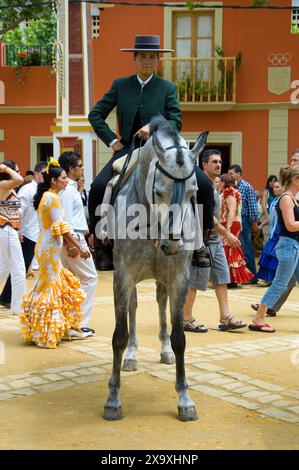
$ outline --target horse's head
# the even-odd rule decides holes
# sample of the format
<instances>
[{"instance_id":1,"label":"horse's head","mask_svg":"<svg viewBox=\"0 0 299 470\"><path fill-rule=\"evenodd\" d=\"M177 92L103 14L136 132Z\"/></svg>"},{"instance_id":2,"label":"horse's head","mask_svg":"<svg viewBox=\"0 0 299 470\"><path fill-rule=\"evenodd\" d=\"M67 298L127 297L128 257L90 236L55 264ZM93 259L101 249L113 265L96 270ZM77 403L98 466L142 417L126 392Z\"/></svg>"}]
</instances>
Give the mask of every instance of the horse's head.
<instances>
[{"instance_id":1,"label":"horse's head","mask_svg":"<svg viewBox=\"0 0 299 470\"><path fill-rule=\"evenodd\" d=\"M152 160L146 183L146 192L148 200L156 217L156 223L158 227L158 239L156 246L160 247L166 256L171 256L176 255L183 246L183 223L186 212L190 203L191 198L196 196L197 184L195 169L199 155L203 149L207 138L207 132L201 134L191 151L185 141L163 118L155 118L151 127L152 133L151 144L156 157Z\"/></svg>"}]
</instances>

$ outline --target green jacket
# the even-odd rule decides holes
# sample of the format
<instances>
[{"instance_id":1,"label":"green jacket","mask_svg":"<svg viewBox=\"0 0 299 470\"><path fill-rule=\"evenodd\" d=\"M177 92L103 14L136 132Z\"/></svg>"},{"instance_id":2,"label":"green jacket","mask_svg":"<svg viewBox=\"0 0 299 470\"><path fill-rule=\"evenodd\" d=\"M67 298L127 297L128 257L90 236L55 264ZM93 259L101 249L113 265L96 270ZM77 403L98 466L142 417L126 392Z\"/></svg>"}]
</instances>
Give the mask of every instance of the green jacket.
<instances>
[{"instance_id":1,"label":"green jacket","mask_svg":"<svg viewBox=\"0 0 299 470\"><path fill-rule=\"evenodd\" d=\"M117 107L117 117L119 132L124 141L129 143L131 132L136 114L139 108L140 114L141 126L147 125L154 116L161 114L179 131L181 130L181 114L177 94L177 89L176 85L155 75L152 78L144 87L141 94L141 87L136 75L131 76L114 80L110 89L103 97L93 108L90 112L88 118L97 136L108 146L117 136L109 127L105 121L108 116L115 106Z\"/></svg>"}]
</instances>

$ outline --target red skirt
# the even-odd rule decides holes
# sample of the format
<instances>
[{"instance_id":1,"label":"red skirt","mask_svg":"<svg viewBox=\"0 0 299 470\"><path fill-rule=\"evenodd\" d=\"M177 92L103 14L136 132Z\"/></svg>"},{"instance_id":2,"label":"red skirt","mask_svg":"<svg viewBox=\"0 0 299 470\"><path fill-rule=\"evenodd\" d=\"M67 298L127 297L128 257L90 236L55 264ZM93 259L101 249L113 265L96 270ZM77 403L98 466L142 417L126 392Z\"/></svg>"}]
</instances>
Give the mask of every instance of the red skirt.
<instances>
[{"instance_id":1,"label":"red skirt","mask_svg":"<svg viewBox=\"0 0 299 470\"><path fill-rule=\"evenodd\" d=\"M246 266L246 263L242 247L232 247L228 245L225 240L223 240L224 248L229 267L230 272L231 282L237 284L249 282L254 276L249 270ZM239 221L234 221L231 227L231 233L236 236L239 237L241 230L241 225ZM226 227L226 222L222 221L221 224Z\"/></svg>"}]
</instances>

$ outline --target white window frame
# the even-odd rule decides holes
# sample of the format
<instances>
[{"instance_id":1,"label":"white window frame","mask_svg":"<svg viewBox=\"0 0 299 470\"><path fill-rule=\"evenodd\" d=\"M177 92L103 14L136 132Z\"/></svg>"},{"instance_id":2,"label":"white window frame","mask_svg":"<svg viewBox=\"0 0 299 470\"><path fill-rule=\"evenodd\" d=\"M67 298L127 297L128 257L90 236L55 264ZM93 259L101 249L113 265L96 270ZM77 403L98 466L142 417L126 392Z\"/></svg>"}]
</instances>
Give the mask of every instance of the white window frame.
<instances>
[{"instance_id":1,"label":"white window frame","mask_svg":"<svg viewBox=\"0 0 299 470\"><path fill-rule=\"evenodd\" d=\"M299 6L299 0L292 0L292 6L294 7L298 7L296 10L292 10L291 13L291 32L294 34L299 34ZM292 31L294 30L293 29L295 26L297 30L296 33Z\"/></svg>"},{"instance_id":2,"label":"white window frame","mask_svg":"<svg viewBox=\"0 0 299 470\"><path fill-rule=\"evenodd\" d=\"M205 2L201 2L202 4L207 6L211 6L211 8L203 9L204 12L213 12L214 16L214 45L222 48L222 34L223 12L223 8L213 8L213 6L223 5L223 1L207 1ZM173 7L165 8L164 11L164 48L172 48L172 27L173 27L172 23L173 13L176 12L190 12L191 10L187 8L181 8L177 5L186 5L186 3L176 2L178 3L173 3ZM170 62L166 61L165 63L164 76L167 79L172 80L171 73L172 68Z\"/></svg>"}]
</instances>

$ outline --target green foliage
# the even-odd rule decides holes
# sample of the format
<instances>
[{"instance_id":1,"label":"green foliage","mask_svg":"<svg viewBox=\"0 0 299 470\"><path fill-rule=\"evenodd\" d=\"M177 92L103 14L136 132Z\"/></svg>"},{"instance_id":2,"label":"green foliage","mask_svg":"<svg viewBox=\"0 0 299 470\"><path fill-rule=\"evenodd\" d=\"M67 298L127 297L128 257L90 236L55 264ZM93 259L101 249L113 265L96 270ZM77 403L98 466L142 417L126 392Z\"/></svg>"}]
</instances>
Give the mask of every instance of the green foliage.
<instances>
[{"instance_id":1,"label":"green foliage","mask_svg":"<svg viewBox=\"0 0 299 470\"><path fill-rule=\"evenodd\" d=\"M0 24L0 35L4 34L8 31L15 29L19 24L21 22L26 19L38 19L43 17L47 15L52 11L51 6L41 5L33 5L40 3L40 0L0 0L0 6L8 7L0 10L1 21ZM17 4L18 4L18 8L13 7Z\"/></svg>"},{"instance_id":2,"label":"green foliage","mask_svg":"<svg viewBox=\"0 0 299 470\"><path fill-rule=\"evenodd\" d=\"M270 5L270 2L267 0L252 0L252 6L257 7L265 6Z\"/></svg>"},{"instance_id":3,"label":"green foliage","mask_svg":"<svg viewBox=\"0 0 299 470\"><path fill-rule=\"evenodd\" d=\"M42 19L34 19L30 21L28 26L22 30L18 27L2 35L1 40L6 44L7 58L7 65L20 65L18 56L20 52L27 52L30 56L26 65L41 65L50 64L51 60L51 49L56 37L56 18L51 12L47 12Z\"/></svg>"},{"instance_id":4,"label":"green foliage","mask_svg":"<svg viewBox=\"0 0 299 470\"><path fill-rule=\"evenodd\" d=\"M257 8L259 7L266 6L270 5L270 4L269 0L252 0L252 6ZM194 2L194 0L187 0L186 5L190 10L192 10L201 6L202 4L203 3Z\"/></svg>"},{"instance_id":5,"label":"green foliage","mask_svg":"<svg viewBox=\"0 0 299 470\"><path fill-rule=\"evenodd\" d=\"M291 33L294 34L299 34L299 27L297 25L293 24L292 23L291 29Z\"/></svg>"},{"instance_id":6,"label":"green foliage","mask_svg":"<svg viewBox=\"0 0 299 470\"><path fill-rule=\"evenodd\" d=\"M242 59L242 54L243 53L239 52L236 57L235 65L227 65L225 69L225 60L219 60L217 66L221 73L221 79L218 85L219 89L224 91L226 86L226 91L228 100L231 100L233 94L234 76L238 71L241 65ZM218 46L216 46L215 51L219 58L225 57L224 51Z\"/></svg>"}]
</instances>

